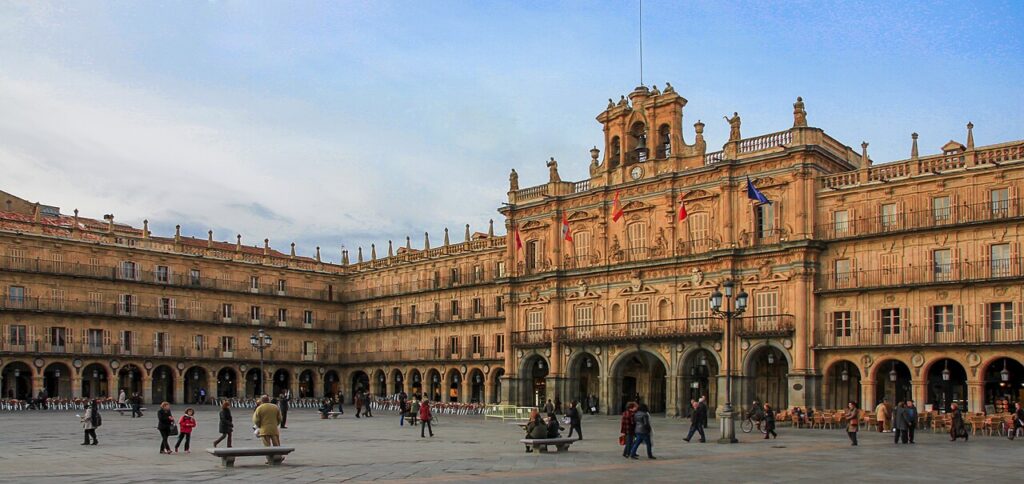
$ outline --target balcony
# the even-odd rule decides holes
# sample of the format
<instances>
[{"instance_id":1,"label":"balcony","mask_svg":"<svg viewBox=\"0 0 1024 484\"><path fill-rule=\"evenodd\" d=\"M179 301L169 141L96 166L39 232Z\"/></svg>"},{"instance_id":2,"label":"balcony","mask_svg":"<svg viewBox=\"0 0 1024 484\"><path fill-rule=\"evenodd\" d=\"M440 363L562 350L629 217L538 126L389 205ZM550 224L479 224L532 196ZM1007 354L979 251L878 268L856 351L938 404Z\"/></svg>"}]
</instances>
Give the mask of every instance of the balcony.
<instances>
[{"instance_id":1,"label":"balcony","mask_svg":"<svg viewBox=\"0 0 1024 484\"><path fill-rule=\"evenodd\" d=\"M782 337L792 335L795 330L795 316L788 314L774 314L770 315L763 315L742 317L733 321L735 325L734 330L737 336L745 338L774 337Z\"/></svg>"},{"instance_id":2,"label":"balcony","mask_svg":"<svg viewBox=\"0 0 1024 484\"><path fill-rule=\"evenodd\" d=\"M363 317L357 316L352 318L347 322L341 325L340 331L346 332L367 331L389 328L403 328L431 324L439 324L457 322L468 322L504 318L504 308L495 306L483 306L475 310L471 307L462 309L457 312L448 311L426 311L408 312L378 317Z\"/></svg>"},{"instance_id":3,"label":"balcony","mask_svg":"<svg viewBox=\"0 0 1024 484\"><path fill-rule=\"evenodd\" d=\"M913 285L954 284L973 282L990 282L1018 279L1024 276L1021 257L974 262L959 262L920 267L909 266L890 269L862 270L847 272L830 272L821 274L817 291L835 291L858 290Z\"/></svg>"},{"instance_id":4,"label":"balcony","mask_svg":"<svg viewBox=\"0 0 1024 484\"><path fill-rule=\"evenodd\" d=\"M1024 216L1019 199L1004 200L945 207L940 209L930 209L888 214L883 214L877 217L863 218L817 225L815 232L818 239L834 240L915 230L947 227L992 222L1017 220Z\"/></svg>"},{"instance_id":5,"label":"balcony","mask_svg":"<svg viewBox=\"0 0 1024 484\"><path fill-rule=\"evenodd\" d=\"M540 347L549 346L551 342L552 332L548 329L542 329L540 330L518 331L512 332L511 337L511 343L513 347Z\"/></svg>"},{"instance_id":6,"label":"balcony","mask_svg":"<svg viewBox=\"0 0 1024 484\"><path fill-rule=\"evenodd\" d=\"M104 344L100 345L85 343L52 344L42 340L24 341L20 345L5 339L0 341L0 353L73 356L94 356L98 355L124 357L189 359L235 359L249 361L259 361L259 352L250 348L240 349L236 348L232 351L224 351L219 348L208 348L198 349L193 346L183 346L165 345L161 346L145 345L131 345L127 347L120 344ZM265 360L294 363L305 361L330 361L330 356L323 353L311 354L303 354L298 351L272 349L265 352Z\"/></svg>"},{"instance_id":7,"label":"balcony","mask_svg":"<svg viewBox=\"0 0 1024 484\"><path fill-rule=\"evenodd\" d=\"M450 348L432 349L420 349L351 353L344 354L343 364L386 363L413 362L458 361L493 360L503 358L503 353L497 353L493 347L478 347L476 353L472 352L472 348L466 348L458 348L458 352L452 352Z\"/></svg>"},{"instance_id":8,"label":"balcony","mask_svg":"<svg viewBox=\"0 0 1024 484\"><path fill-rule=\"evenodd\" d=\"M173 287L221 291L269 296L298 298L325 301L337 300L337 296L330 291L301 288L291 288L281 291L276 282L253 287L250 280L234 280L210 278L206 277L194 278L189 274L181 274L158 271L144 271L138 268L127 269L117 266L106 266L19 257L1 256L0 261L0 270L38 274L70 276L111 281L142 283Z\"/></svg>"},{"instance_id":9,"label":"balcony","mask_svg":"<svg viewBox=\"0 0 1024 484\"><path fill-rule=\"evenodd\" d=\"M688 318L625 323L615 323L595 325L555 327L555 335L559 341L568 343L650 341L671 339L715 337L722 334L721 320L714 318Z\"/></svg>"},{"instance_id":10,"label":"balcony","mask_svg":"<svg viewBox=\"0 0 1024 484\"><path fill-rule=\"evenodd\" d=\"M428 279L409 281L387 285L383 285L360 289L349 290L342 293L341 300L345 302L351 302L398 295L403 295L422 292L456 288L481 284L493 283L496 277L493 270L482 270L478 272L469 271L460 274L456 277L441 277L434 279Z\"/></svg>"},{"instance_id":11,"label":"balcony","mask_svg":"<svg viewBox=\"0 0 1024 484\"><path fill-rule=\"evenodd\" d=\"M1024 326L1018 322L1007 324L1008 327L993 329L989 324L957 324L952 326L949 331L934 331L938 328L931 324L904 324L893 327L837 327L833 325L825 325L816 332L816 347L825 348L877 347L896 345L944 345L967 344L977 345L992 344L1017 344L1024 343Z\"/></svg>"}]
</instances>

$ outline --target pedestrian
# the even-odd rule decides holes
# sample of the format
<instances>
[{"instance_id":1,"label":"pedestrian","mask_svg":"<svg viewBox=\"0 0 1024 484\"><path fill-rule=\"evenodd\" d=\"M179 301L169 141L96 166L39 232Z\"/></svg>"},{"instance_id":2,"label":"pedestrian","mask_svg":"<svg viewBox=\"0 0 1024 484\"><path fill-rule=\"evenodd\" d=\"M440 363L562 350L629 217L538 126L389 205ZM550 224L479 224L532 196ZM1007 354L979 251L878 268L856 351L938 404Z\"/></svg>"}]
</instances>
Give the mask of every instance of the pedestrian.
<instances>
[{"instance_id":1,"label":"pedestrian","mask_svg":"<svg viewBox=\"0 0 1024 484\"><path fill-rule=\"evenodd\" d=\"M356 408L356 415L355 413L356 418L360 418L362 410L363 401L362 396L362 391L357 391L354 396L354 404Z\"/></svg>"},{"instance_id":2,"label":"pedestrian","mask_svg":"<svg viewBox=\"0 0 1024 484\"><path fill-rule=\"evenodd\" d=\"M420 404L419 414L418 416L421 423L421 438L424 438L424 430L429 428L429 433L432 438L434 436L431 423L432 419L432 414L430 410L429 400L425 400Z\"/></svg>"},{"instance_id":3,"label":"pedestrian","mask_svg":"<svg viewBox=\"0 0 1024 484\"><path fill-rule=\"evenodd\" d=\"M577 408L578 404L576 401L572 401L569 408L566 413L569 420L570 430L568 434L568 438L572 436L574 429L578 436L578 440L582 440L581 417L579 409Z\"/></svg>"},{"instance_id":4,"label":"pedestrian","mask_svg":"<svg viewBox=\"0 0 1024 484\"><path fill-rule=\"evenodd\" d=\"M258 406L253 414L252 421L257 428L257 433L266 448L272 446L280 447L280 435L279 426L283 418L280 408L276 405L272 404L268 395L262 395L261 400L262 403ZM275 457L267 455L267 460L268 464L272 464Z\"/></svg>"},{"instance_id":5,"label":"pedestrian","mask_svg":"<svg viewBox=\"0 0 1024 484\"><path fill-rule=\"evenodd\" d=\"M553 403L551 399L548 399L547 402L544 407L544 412L545 414L554 413L555 409L554 403Z\"/></svg>"},{"instance_id":6,"label":"pedestrian","mask_svg":"<svg viewBox=\"0 0 1024 484\"><path fill-rule=\"evenodd\" d=\"M1013 440L1020 429L1024 428L1024 410L1020 402L1015 402L1015 409L1011 417L1011 421L1007 433L1008 439Z\"/></svg>"},{"instance_id":7,"label":"pedestrian","mask_svg":"<svg viewBox=\"0 0 1024 484\"><path fill-rule=\"evenodd\" d=\"M702 413L703 417L702 426L701 424L702 429L706 429L708 426L708 422L709 408L707 404L707 395L702 395L698 400L698 405L703 407L703 411Z\"/></svg>"},{"instance_id":8,"label":"pedestrian","mask_svg":"<svg viewBox=\"0 0 1024 484\"><path fill-rule=\"evenodd\" d=\"M547 438L560 438L560 431L565 429L561 427L555 414L553 413L549 413L546 418Z\"/></svg>"},{"instance_id":9,"label":"pedestrian","mask_svg":"<svg viewBox=\"0 0 1024 484\"><path fill-rule=\"evenodd\" d=\"M878 432L888 432L888 428L885 423L889 420L888 401L884 397L883 400L877 405L875 409L877 426Z\"/></svg>"},{"instance_id":10,"label":"pedestrian","mask_svg":"<svg viewBox=\"0 0 1024 484\"><path fill-rule=\"evenodd\" d=\"M161 437L160 454L171 454L171 449L167 440L170 435L171 430L174 426L174 420L170 408L170 403L165 401L161 403L157 414L158 422L157 428L160 433Z\"/></svg>"},{"instance_id":11,"label":"pedestrian","mask_svg":"<svg viewBox=\"0 0 1024 484\"><path fill-rule=\"evenodd\" d=\"M543 439L547 438L547 428L538 410L535 407L531 412L528 422L525 427L527 439ZM526 452L530 453L532 450L530 446L526 444Z\"/></svg>"},{"instance_id":12,"label":"pedestrian","mask_svg":"<svg viewBox=\"0 0 1024 484\"><path fill-rule=\"evenodd\" d=\"M142 400L138 393L139 392L134 392L131 398L132 414L132 418L141 418L143 415L141 409Z\"/></svg>"},{"instance_id":13,"label":"pedestrian","mask_svg":"<svg viewBox=\"0 0 1024 484\"><path fill-rule=\"evenodd\" d=\"M364 393L364 417L373 417L372 412L372 407L375 402L374 396L367 392L368 393Z\"/></svg>"},{"instance_id":14,"label":"pedestrian","mask_svg":"<svg viewBox=\"0 0 1024 484\"><path fill-rule=\"evenodd\" d=\"M635 434L634 442L630 454L630 458L634 459L638 459L637 451L641 443L646 444L647 455L648 459L656 459L652 452L652 436L653 430L650 423L650 416L648 412L648 408L646 404L640 404L634 416L635 426L634 432Z\"/></svg>"},{"instance_id":15,"label":"pedestrian","mask_svg":"<svg viewBox=\"0 0 1024 484\"><path fill-rule=\"evenodd\" d=\"M919 414L913 400L908 400L906 403L906 418L908 427L907 431L907 435L910 444L914 444L915 432Z\"/></svg>"},{"instance_id":16,"label":"pedestrian","mask_svg":"<svg viewBox=\"0 0 1024 484\"><path fill-rule=\"evenodd\" d=\"M127 408L128 406L128 398L124 389L121 389L119 393L118 400L118 407L121 408Z\"/></svg>"},{"instance_id":17,"label":"pedestrian","mask_svg":"<svg viewBox=\"0 0 1024 484\"><path fill-rule=\"evenodd\" d=\"M967 431L962 413L957 403L952 403L951 406L952 414L950 431L951 441L955 441L962 436L966 442L969 438L969 435Z\"/></svg>"},{"instance_id":18,"label":"pedestrian","mask_svg":"<svg viewBox=\"0 0 1024 484\"><path fill-rule=\"evenodd\" d=\"M767 403L764 404L765 435L764 439L768 439L769 433L773 438L777 438L777 433L775 432L776 424L776 417L773 408Z\"/></svg>"},{"instance_id":19,"label":"pedestrian","mask_svg":"<svg viewBox=\"0 0 1024 484\"><path fill-rule=\"evenodd\" d=\"M399 405L400 421L400 426L404 426L404 422L407 414L409 410L408 405L407 394L403 391L398 394Z\"/></svg>"},{"instance_id":20,"label":"pedestrian","mask_svg":"<svg viewBox=\"0 0 1024 484\"><path fill-rule=\"evenodd\" d=\"M205 388L200 388L199 393L199 403L201 404L205 404L206 402L207 395L206 390Z\"/></svg>"},{"instance_id":21,"label":"pedestrian","mask_svg":"<svg viewBox=\"0 0 1024 484\"><path fill-rule=\"evenodd\" d=\"M848 404L847 410L843 416L847 423L847 433L853 447L858 445L857 437L857 433L859 429L860 418L860 412L855 402L851 401Z\"/></svg>"},{"instance_id":22,"label":"pedestrian","mask_svg":"<svg viewBox=\"0 0 1024 484\"><path fill-rule=\"evenodd\" d=\"M636 402L628 402L620 420L620 444L624 446L622 454L627 459L631 454L632 448L635 438L635 414L637 407Z\"/></svg>"},{"instance_id":23,"label":"pedestrian","mask_svg":"<svg viewBox=\"0 0 1024 484\"><path fill-rule=\"evenodd\" d=\"M96 429L100 426L102 422L98 407L98 401L94 400L86 404L86 412L81 418L84 431L84 442L80 445L97 445L98 441L96 433Z\"/></svg>"},{"instance_id":24,"label":"pedestrian","mask_svg":"<svg viewBox=\"0 0 1024 484\"><path fill-rule=\"evenodd\" d=\"M344 413L343 407L344 395L340 390L337 394L337 398L336 398L339 411L339 412L342 416Z\"/></svg>"},{"instance_id":25,"label":"pedestrian","mask_svg":"<svg viewBox=\"0 0 1024 484\"><path fill-rule=\"evenodd\" d=\"M899 444L902 439L903 444L908 442L906 434L907 430L906 409L905 402L899 401L894 408L892 416L892 424L894 436L894 444Z\"/></svg>"},{"instance_id":26,"label":"pedestrian","mask_svg":"<svg viewBox=\"0 0 1024 484\"><path fill-rule=\"evenodd\" d=\"M174 448L176 454L183 440L184 440L185 454L190 454L190 443L192 430L196 427L197 423L196 419L194 417L195 412L193 408L187 408L178 423L179 429L178 439Z\"/></svg>"},{"instance_id":27,"label":"pedestrian","mask_svg":"<svg viewBox=\"0 0 1024 484\"><path fill-rule=\"evenodd\" d=\"M691 416L691 425L687 437L682 439L689 443L695 433L699 433L700 437L699 442L703 443L706 442L704 427L707 416L707 406L702 402L695 401L691 399L691 405L693 409Z\"/></svg>"},{"instance_id":28,"label":"pedestrian","mask_svg":"<svg viewBox=\"0 0 1024 484\"><path fill-rule=\"evenodd\" d=\"M287 413L288 413L291 397L290 390L286 390L282 391L279 397L279 408L281 412L282 417L280 427L286 429Z\"/></svg>"},{"instance_id":29,"label":"pedestrian","mask_svg":"<svg viewBox=\"0 0 1024 484\"><path fill-rule=\"evenodd\" d=\"M554 413L557 414L561 414L563 411L562 403L560 399L560 397L556 396L554 404Z\"/></svg>"},{"instance_id":30,"label":"pedestrian","mask_svg":"<svg viewBox=\"0 0 1024 484\"><path fill-rule=\"evenodd\" d=\"M417 419L420 407L421 407L420 398L421 397L417 397L410 406L409 416L411 428L415 428L417 424Z\"/></svg>"},{"instance_id":31,"label":"pedestrian","mask_svg":"<svg viewBox=\"0 0 1024 484\"><path fill-rule=\"evenodd\" d=\"M220 437L213 442L214 449L218 444L226 438L228 448L232 448L232 442L233 424L232 415L230 409L230 403L228 400L224 400L221 405L221 409L219 415L219 427Z\"/></svg>"}]
</instances>

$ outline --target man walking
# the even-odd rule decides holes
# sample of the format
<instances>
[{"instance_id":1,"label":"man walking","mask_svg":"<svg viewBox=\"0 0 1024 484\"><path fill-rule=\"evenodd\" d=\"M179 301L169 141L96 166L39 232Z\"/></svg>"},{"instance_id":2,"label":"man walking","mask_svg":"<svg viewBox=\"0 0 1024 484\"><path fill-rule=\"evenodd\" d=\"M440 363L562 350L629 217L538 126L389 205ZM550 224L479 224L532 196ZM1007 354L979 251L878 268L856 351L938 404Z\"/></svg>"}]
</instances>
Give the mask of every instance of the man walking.
<instances>
[{"instance_id":1,"label":"man walking","mask_svg":"<svg viewBox=\"0 0 1024 484\"><path fill-rule=\"evenodd\" d=\"M898 444L902 441L903 445L908 443L908 425L906 403L901 401L894 410L893 415L894 444Z\"/></svg>"},{"instance_id":2,"label":"man walking","mask_svg":"<svg viewBox=\"0 0 1024 484\"><path fill-rule=\"evenodd\" d=\"M582 440L581 419L581 415L576 401L572 401L569 408L566 413L569 420L570 428L568 435L568 438L572 436L574 429L578 436L578 440Z\"/></svg>"},{"instance_id":3,"label":"man walking","mask_svg":"<svg viewBox=\"0 0 1024 484\"><path fill-rule=\"evenodd\" d=\"M286 428L287 415L289 407L290 397L290 390L286 390L282 391L278 400L281 413L282 417L280 425L281 428Z\"/></svg>"},{"instance_id":4,"label":"man walking","mask_svg":"<svg viewBox=\"0 0 1024 484\"><path fill-rule=\"evenodd\" d=\"M362 410L363 400L361 391L357 391L354 395L354 403L356 410L356 415L355 413L356 418L362 418L360 417Z\"/></svg>"},{"instance_id":5,"label":"man walking","mask_svg":"<svg viewBox=\"0 0 1024 484\"><path fill-rule=\"evenodd\" d=\"M847 433L853 447L858 445L857 437L857 433L859 429L860 417L859 410L854 402L850 401L846 412L845 412L843 417L847 422Z\"/></svg>"},{"instance_id":6,"label":"man walking","mask_svg":"<svg viewBox=\"0 0 1024 484\"><path fill-rule=\"evenodd\" d=\"M432 414L430 410L429 401L425 400L420 404L419 415L419 419L421 423L421 438L425 438L424 430L429 430L430 437L434 436L431 423L432 419Z\"/></svg>"},{"instance_id":7,"label":"man walking","mask_svg":"<svg viewBox=\"0 0 1024 484\"><path fill-rule=\"evenodd\" d=\"M407 394L403 391L398 394L399 405L400 421L400 426L404 426L404 422L407 414L409 410L408 405Z\"/></svg>"},{"instance_id":8,"label":"man walking","mask_svg":"<svg viewBox=\"0 0 1024 484\"><path fill-rule=\"evenodd\" d=\"M700 438L699 442L703 443L706 442L706 438L704 430L704 424L707 417L707 406L702 402L691 400L691 405L693 409L691 416L691 425L687 436L684 440L689 443L695 432L700 434Z\"/></svg>"},{"instance_id":9,"label":"man walking","mask_svg":"<svg viewBox=\"0 0 1024 484\"><path fill-rule=\"evenodd\" d=\"M268 395L264 395L260 398L262 403L258 406L253 414L252 421L257 428L257 432L265 447L280 447L280 433L278 428L283 418L281 411L278 406L271 403ZM267 460L268 464L274 464L274 456L267 456ZM279 461L284 459L282 457L278 457Z\"/></svg>"},{"instance_id":10,"label":"man walking","mask_svg":"<svg viewBox=\"0 0 1024 484\"><path fill-rule=\"evenodd\" d=\"M906 403L906 415L908 426L908 435L910 444L914 444L915 431L919 415L913 400L908 400Z\"/></svg>"},{"instance_id":11,"label":"man walking","mask_svg":"<svg viewBox=\"0 0 1024 484\"><path fill-rule=\"evenodd\" d=\"M137 417L141 418L143 415L141 411L141 398L137 392L133 392L131 399L132 413L132 419Z\"/></svg>"}]
</instances>

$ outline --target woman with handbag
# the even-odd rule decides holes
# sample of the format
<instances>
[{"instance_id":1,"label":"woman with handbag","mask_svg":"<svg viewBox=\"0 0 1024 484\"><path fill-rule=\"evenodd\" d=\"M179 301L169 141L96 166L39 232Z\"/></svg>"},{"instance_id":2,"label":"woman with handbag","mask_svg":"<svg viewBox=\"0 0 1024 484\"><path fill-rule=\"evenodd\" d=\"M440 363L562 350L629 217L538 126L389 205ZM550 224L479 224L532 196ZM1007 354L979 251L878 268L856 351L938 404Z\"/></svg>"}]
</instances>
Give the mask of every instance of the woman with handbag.
<instances>
[{"instance_id":1,"label":"woman with handbag","mask_svg":"<svg viewBox=\"0 0 1024 484\"><path fill-rule=\"evenodd\" d=\"M169 402L165 402L160 403L160 408L157 414L158 420L158 429L162 438L160 449L160 454L172 454L171 449L167 438L172 435L177 435L177 431L171 411Z\"/></svg>"}]
</instances>

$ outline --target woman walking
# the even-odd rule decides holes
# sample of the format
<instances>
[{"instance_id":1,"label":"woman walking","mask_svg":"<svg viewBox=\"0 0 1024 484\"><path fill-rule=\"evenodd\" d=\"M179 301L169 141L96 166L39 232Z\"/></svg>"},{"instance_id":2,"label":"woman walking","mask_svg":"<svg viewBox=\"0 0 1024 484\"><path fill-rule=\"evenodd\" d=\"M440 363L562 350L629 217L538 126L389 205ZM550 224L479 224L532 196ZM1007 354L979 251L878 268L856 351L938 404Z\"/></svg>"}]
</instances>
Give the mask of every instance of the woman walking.
<instances>
[{"instance_id":1,"label":"woman walking","mask_svg":"<svg viewBox=\"0 0 1024 484\"><path fill-rule=\"evenodd\" d=\"M230 402L226 400L222 403L219 418L219 427L220 437L214 441L213 446L216 448L218 444L226 438L228 448L232 447L232 439L233 425L232 416L230 410Z\"/></svg>"},{"instance_id":2,"label":"woman walking","mask_svg":"<svg viewBox=\"0 0 1024 484\"><path fill-rule=\"evenodd\" d=\"M623 446L623 457L628 458L631 454L633 444L635 437L635 413L638 405L634 402L629 402L626 406L626 408L622 414L620 421L620 442Z\"/></svg>"},{"instance_id":3,"label":"woman walking","mask_svg":"<svg viewBox=\"0 0 1024 484\"><path fill-rule=\"evenodd\" d=\"M565 413L569 420L570 429L567 437L572 437L573 431L575 430L579 440L582 440L581 419L581 415L576 401L571 401L569 410Z\"/></svg>"},{"instance_id":4,"label":"woman walking","mask_svg":"<svg viewBox=\"0 0 1024 484\"><path fill-rule=\"evenodd\" d=\"M97 445L98 442L96 434L96 430L101 424L101 418L98 409L97 401L94 400L86 404L86 413L80 418L84 429L84 442L80 445Z\"/></svg>"},{"instance_id":5,"label":"woman walking","mask_svg":"<svg viewBox=\"0 0 1024 484\"><path fill-rule=\"evenodd\" d=\"M773 410L769 403L764 403L765 436L764 439L768 439L769 433L773 438L777 438L777 433L775 432L776 424L776 418Z\"/></svg>"},{"instance_id":6,"label":"woman walking","mask_svg":"<svg viewBox=\"0 0 1024 484\"><path fill-rule=\"evenodd\" d=\"M425 438L424 433L425 428L429 430L429 435L433 437L432 427L431 423L432 419L432 414L430 410L429 400L423 400L420 406L418 417L421 423L421 438Z\"/></svg>"},{"instance_id":7,"label":"woman walking","mask_svg":"<svg viewBox=\"0 0 1024 484\"><path fill-rule=\"evenodd\" d=\"M650 416L648 412L648 408L646 404L640 404L634 416L635 426L634 432L635 436L634 441L629 458L638 459L637 451L641 443L646 443L647 455L648 459L656 459L652 452L652 428L650 424Z\"/></svg>"},{"instance_id":8,"label":"woman walking","mask_svg":"<svg viewBox=\"0 0 1024 484\"><path fill-rule=\"evenodd\" d=\"M854 402L850 401L848 404L847 410L844 414L843 418L847 421L847 432L852 446L858 446L857 435L860 421L859 416L859 410Z\"/></svg>"},{"instance_id":9,"label":"woman walking","mask_svg":"<svg viewBox=\"0 0 1024 484\"><path fill-rule=\"evenodd\" d=\"M197 423L194 417L194 409L190 408L186 408L184 415L179 419L179 427L180 431L174 450L176 454L183 440L185 441L185 453L190 453L190 446L191 434Z\"/></svg>"},{"instance_id":10,"label":"woman walking","mask_svg":"<svg viewBox=\"0 0 1024 484\"><path fill-rule=\"evenodd\" d=\"M964 422L963 415L957 403L951 403L951 409L953 414L951 420L951 425L950 429L951 441L956 441L958 438L963 437L965 441L968 441L969 436Z\"/></svg>"},{"instance_id":11,"label":"woman walking","mask_svg":"<svg viewBox=\"0 0 1024 484\"><path fill-rule=\"evenodd\" d=\"M161 403L157 414L158 420L158 427L161 437L160 454L171 454L171 449L168 440L171 430L174 425L174 420L170 408L170 404L166 401Z\"/></svg>"}]
</instances>

